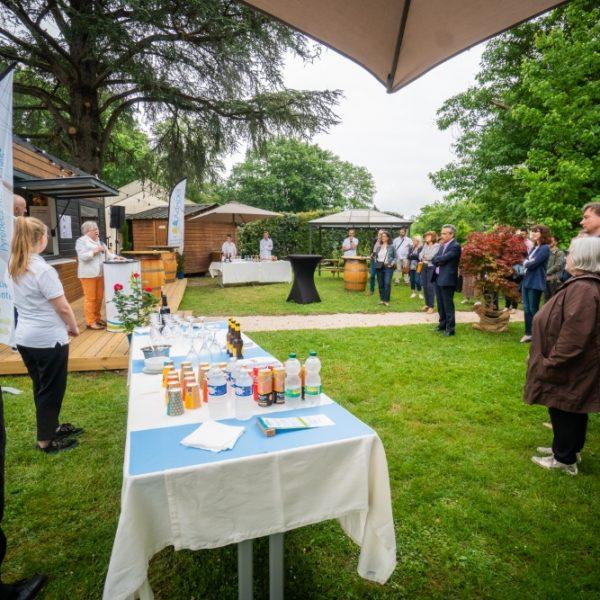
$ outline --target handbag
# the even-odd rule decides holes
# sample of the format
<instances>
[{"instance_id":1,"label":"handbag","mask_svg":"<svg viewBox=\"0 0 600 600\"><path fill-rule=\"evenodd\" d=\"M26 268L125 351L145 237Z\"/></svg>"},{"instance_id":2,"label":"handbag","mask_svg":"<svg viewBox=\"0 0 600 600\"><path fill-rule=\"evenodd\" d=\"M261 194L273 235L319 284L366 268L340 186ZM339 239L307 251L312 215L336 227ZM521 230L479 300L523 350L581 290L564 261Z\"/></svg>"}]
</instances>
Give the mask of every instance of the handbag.
<instances>
[{"instance_id":1,"label":"handbag","mask_svg":"<svg viewBox=\"0 0 600 600\"><path fill-rule=\"evenodd\" d=\"M418 262L417 264L416 271L417 273L421 273L423 269L423 262Z\"/></svg>"},{"instance_id":2,"label":"handbag","mask_svg":"<svg viewBox=\"0 0 600 600\"><path fill-rule=\"evenodd\" d=\"M375 269L377 270L381 270L383 268L384 264L384 262L376 261L375 265Z\"/></svg>"}]
</instances>

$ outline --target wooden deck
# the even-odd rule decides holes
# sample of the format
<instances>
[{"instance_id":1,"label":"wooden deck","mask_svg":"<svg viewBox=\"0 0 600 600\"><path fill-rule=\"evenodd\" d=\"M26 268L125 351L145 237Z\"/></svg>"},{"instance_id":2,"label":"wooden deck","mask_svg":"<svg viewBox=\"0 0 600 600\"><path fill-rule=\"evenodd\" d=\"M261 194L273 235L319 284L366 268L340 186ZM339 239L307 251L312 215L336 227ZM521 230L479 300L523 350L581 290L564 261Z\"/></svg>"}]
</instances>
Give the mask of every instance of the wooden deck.
<instances>
[{"instance_id":1,"label":"wooden deck","mask_svg":"<svg viewBox=\"0 0 600 600\"><path fill-rule=\"evenodd\" d=\"M86 329L83 314L83 298L71 303L80 327L81 334L70 342L68 371L75 371L119 370L128 368L129 342L124 334ZM4 345L0 345L0 375L26 374L26 370L19 354ZM177 311L183 297L187 284L187 279L183 279L164 285L170 307L173 312Z\"/></svg>"}]
</instances>

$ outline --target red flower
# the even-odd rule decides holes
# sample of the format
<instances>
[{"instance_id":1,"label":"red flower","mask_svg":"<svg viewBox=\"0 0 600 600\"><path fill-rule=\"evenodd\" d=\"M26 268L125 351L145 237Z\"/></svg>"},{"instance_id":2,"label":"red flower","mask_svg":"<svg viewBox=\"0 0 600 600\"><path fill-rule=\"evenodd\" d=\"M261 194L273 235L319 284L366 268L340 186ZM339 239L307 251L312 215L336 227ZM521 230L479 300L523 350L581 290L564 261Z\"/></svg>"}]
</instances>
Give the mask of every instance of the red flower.
<instances>
[{"instance_id":1,"label":"red flower","mask_svg":"<svg viewBox=\"0 0 600 600\"><path fill-rule=\"evenodd\" d=\"M145 288L144 288L146 292L150 293L152 292L152 288L151 287L147 287Z\"/></svg>"},{"instance_id":2,"label":"red flower","mask_svg":"<svg viewBox=\"0 0 600 600\"><path fill-rule=\"evenodd\" d=\"M133 278L138 279L140 276L140 274L136 272L137 273L133 273L132 276Z\"/></svg>"},{"instance_id":3,"label":"red flower","mask_svg":"<svg viewBox=\"0 0 600 600\"><path fill-rule=\"evenodd\" d=\"M116 283L114 286L114 291L117 292L123 290L123 285L119 283Z\"/></svg>"}]
</instances>

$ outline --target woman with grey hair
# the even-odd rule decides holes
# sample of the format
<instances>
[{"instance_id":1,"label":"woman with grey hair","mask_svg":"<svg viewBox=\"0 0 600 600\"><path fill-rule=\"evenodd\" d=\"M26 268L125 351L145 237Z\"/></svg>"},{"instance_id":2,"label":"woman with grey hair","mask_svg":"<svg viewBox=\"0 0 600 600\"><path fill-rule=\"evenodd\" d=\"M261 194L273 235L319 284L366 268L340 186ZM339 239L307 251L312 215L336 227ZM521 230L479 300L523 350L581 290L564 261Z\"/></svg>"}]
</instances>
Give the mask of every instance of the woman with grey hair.
<instances>
[{"instance_id":1,"label":"woman with grey hair","mask_svg":"<svg viewBox=\"0 0 600 600\"><path fill-rule=\"evenodd\" d=\"M567 259L567 270L573 276L563 284L536 315L533 321L534 334L529 358L524 400L527 404L540 404L548 407L554 435L552 447L538 447L537 451L544 456L532 456L533 462L546 469L558 469L575 476L578 471L577 465L585 440L589 413L600 412L600 238L587 237L573 239Z\"/></svg>"},{"instance_id":2,"label":"woman with grey hair","mask_svg":"<svg viewBox=\"0 0 600 600\"><path fill-rule=\"evenodd\" d=\"M112 254L99 238L99 231L97 223L93 221L86 221L81 225L82 236L76 241L76 249L78 260L78 277L81 283L84 295L84 311L86 323L88 328L96 330L104 329L106 323L101 317L101 311L104 294L103 263L105 259L113 259L117 256Z\"/></svg>"}]
</instances>

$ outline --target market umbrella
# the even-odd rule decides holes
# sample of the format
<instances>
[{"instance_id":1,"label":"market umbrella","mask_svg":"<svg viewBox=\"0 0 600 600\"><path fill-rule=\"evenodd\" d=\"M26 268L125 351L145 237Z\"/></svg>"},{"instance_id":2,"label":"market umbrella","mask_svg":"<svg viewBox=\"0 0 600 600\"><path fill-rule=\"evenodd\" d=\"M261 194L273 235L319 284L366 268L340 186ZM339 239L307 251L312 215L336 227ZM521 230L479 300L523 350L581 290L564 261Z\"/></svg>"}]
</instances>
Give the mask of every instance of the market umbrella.
<instances>
[{"instance_id":1,"label":"market umbrella","mask_svg":"<svg viewBox=\"0 0 600 600\"><path fill-rule=\"evenodd\" d=\"M439 64L474 45L496 34L546 11L563 2L554 0L250 0L245 3L286 23L360 64L386 86L388 92L394 92L416 79Z\"/></svg>"},{"instance_id":2,"label":"market umbrella","mask_svg":"<svg viewBox=\"0 0 600 600\"><path fill-rule=\"evenodd\" d=\"M188 220L202 219L208 222L225 223L231 223L235 225L241 225L255 220L283 216L279 213L236 202L229 202L208 210L192 217Z\"/></svg>"}]
</instances>

